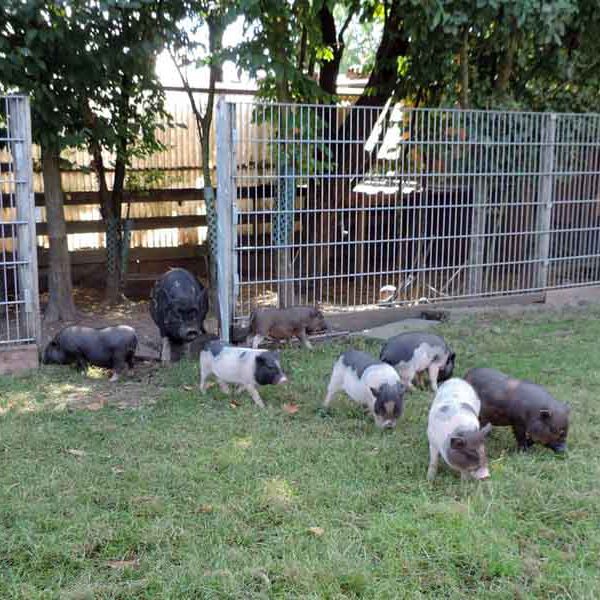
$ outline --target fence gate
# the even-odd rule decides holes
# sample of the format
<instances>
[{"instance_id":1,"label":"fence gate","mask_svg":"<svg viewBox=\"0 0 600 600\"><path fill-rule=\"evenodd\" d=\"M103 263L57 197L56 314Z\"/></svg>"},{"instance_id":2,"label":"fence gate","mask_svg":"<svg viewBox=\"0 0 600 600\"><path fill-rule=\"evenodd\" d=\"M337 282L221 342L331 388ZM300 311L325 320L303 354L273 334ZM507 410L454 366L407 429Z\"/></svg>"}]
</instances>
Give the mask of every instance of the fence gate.
<instances>
[{"instance_id":1,"label":"fence gate","mask_svg":"<svg viewBox=\"0 0 600 600\"><path fill-rule=\"evenodd\" d=\"M217 109L219 249L222 314L227 328L259 305L317 304L336 311L539 292L545 289L600 284L600 115L411 108L390 102L379 108L321 105L265 104L248 101L231 103L221 98Z\"/></svg>"},{"instance_id":2,"label":"fence gate","mask_svg":"<svg viewBox=\"0 0 600 600\"><path fill-rule=\"evenodd\" d=\"M12 95L0 97L0 203L2 211L0 219L0 236L2 248L0 259L0 374L37 365L37 344L40 338L40 330L34 197L32 183L31 127L29 99L25 96Z\"/></svg>"}]
</instances>

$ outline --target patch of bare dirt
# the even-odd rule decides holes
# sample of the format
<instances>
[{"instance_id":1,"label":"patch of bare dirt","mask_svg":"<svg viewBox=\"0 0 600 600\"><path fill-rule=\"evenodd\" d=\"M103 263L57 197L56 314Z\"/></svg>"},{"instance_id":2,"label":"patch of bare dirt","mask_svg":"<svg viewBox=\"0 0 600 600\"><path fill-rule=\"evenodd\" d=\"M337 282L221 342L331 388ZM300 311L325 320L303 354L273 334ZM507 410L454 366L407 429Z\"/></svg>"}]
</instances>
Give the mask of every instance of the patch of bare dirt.
<instances>
[{"instance_id":1,"label":"patch of bare dirt","mask_svg":"<svg viewBox=\"0 0 600 600\"><path fill-rule=\"evenodd\" d=\"M64 405L67 410L80 410L97 411L109 406L124 410L129 409L135 409L155 404L162 388L158 380L158 371L160 367L156 362L137 361L134 370L123 376L116 382L110 382L108 372L100 370L95 370L88 374L91 385L75 392L66 397Z\"/></svg>"},{"instance_id":2,"label":"patch of bare dirt","mask_svg":"<svg viewBox=\"0 0 600 600\"><path fill-rule=\"evenodd\" d=\"M43 323L42 340L44 346L59 331L66 326L75 324L96 327L105 327L119 325L129 325L136 329L139 342L137 356L141 357L158 359L158 353L160 346L159 332L150 315L147 300L135 301L125 299L117 305L110 305L105 302L101 290L79 288L74 291L75 303L80 314L77 320L70 322L64 322L49 324ZM41 301L43 307L47 301L47 297L42 296Z\"/></svg>"}]
</instances>

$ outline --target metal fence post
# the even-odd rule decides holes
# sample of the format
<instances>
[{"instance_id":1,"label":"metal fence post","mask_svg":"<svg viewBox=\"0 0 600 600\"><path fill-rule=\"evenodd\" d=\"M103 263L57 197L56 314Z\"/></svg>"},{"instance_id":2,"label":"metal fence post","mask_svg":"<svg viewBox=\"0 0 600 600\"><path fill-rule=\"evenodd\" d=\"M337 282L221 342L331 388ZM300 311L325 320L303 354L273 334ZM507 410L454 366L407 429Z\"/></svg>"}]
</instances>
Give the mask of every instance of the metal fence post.
<instances>
[{"instance_id":1,"label":"metal fence post","mask_svg":"<svg viewBox=\"0 0 600 600\"><path fill-rule=\"evenodd\" d=\"M19 284L23 294L25 318L29 330L27 334L36 339L37 344L41 345L41 330L39 301L35 208L33 184L31 119L29 97L16 95L7 97L7 102L11 136L13 140L11 144L11 153L13 158L15 183L15 198L18 236Z\"/></svg>"},{"instance_id":2,"label":"metal fence post","mask_svg":"<svg viewBox=\"0 0 600 600\"><path fill-rule=\"evenodd\" d=\"M552 220L552 214L554 183L554 167L555 145L557 115L552 113L546 116L546 122L542 130L541 140L542 144L541 153L541 171L538 189L538 200L536 224L537 243L535 255L537 267L536 287L543 289L547 287L548 283L549 256L550 246L550 231Z\"/></svg>"},{"instance_id":3,"label":"metal fence post","mask_svg":"<svg viewBox=\"0 0 600 600\"><path fill-rule=\"evenodd\" d=\"M478 295L482 293L483 283L483 265L485 256L486 236L485 238L487 220L488 188L485 176L482 175L476 178L474 189L474 198L471 223L471 236L469 253L468 292L471 295Z\"/></svg>"},{"instance_id":4,"label":"metal fence post","mask_svg":"<svg viewBox=\"0 0 600 600\"><path fill-rule=\"evenodd\" d=\"M220 322L220 336L226 343L230 341L234 313L236 260L235 251L235 235L237 222L236 207L236 196L235 175L236 171L235 140L235 104L226 101L225 96L220 96L217 103L216 126L217 156L217 195L216 199L217 217L217 273Z\"/></svg>"}]
</instances>

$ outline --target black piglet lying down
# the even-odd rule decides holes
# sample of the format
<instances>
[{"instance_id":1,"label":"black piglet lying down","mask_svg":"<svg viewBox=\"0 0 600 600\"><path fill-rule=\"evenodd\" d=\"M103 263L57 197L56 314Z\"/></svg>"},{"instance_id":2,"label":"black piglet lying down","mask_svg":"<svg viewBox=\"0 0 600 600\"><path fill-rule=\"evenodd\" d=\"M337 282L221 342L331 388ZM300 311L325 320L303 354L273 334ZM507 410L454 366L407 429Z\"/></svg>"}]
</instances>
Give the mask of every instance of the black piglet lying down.
<instances>
[{"instance_id":1,"label":"black piglet lying down","mask_svg":"<svg viewBox=\"0 0 600 600\"><path fill-rule=\"evenodd\" d=\"M136 332L132 327L121 325L99 329L82 326L70 326L61 330L45 348L42 359L43 364L76 364L78 368L83 369L91 365L114 370L110 381L116 381L121 373L128 367L133 368L134 356L138 342Z\"/></svg>"}]
</instances>

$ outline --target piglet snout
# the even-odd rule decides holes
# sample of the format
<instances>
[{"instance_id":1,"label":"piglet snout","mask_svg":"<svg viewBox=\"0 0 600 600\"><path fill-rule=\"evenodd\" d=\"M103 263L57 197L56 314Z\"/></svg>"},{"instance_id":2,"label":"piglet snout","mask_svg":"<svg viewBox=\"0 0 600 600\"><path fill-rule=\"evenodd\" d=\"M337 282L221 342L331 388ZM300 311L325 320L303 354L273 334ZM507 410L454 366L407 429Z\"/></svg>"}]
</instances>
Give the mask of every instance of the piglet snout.
<instances>
[{"instance_id":1,"label":"piglet snout","mask_svg":"<svg viewBox=\"0 0 600 600\"><path fill-rule=\"evenodd\" d=\"M281 375L281 376L277 383L279 384L283 384L288 382L288 380L286 376L285 375Z\"/></svg>"},{"instance_id":2,"label":"piglet snout","mask_svg":"<svg viewBox=\"0 0 600 600\"><path fill-rule=\"evenodd\" d=\"M473 477L478 480L482 480L489 479L490 477L490 473L488 468L487 466L485 467L481 467L478 469L473 473Z\"/></svg>"},{"instance_id":3,"label":"piglet snout","mask_svg":"<svg viewBox=\"0 0 600 600\"><path fill-rule=\"evenodd\" d=\"M562 454L566 452L567 448L567 444L564 442L560 442L562 443L556 443L547 445L554 451L554 452L558 454Z\"/></svg>"}]
</instances>

